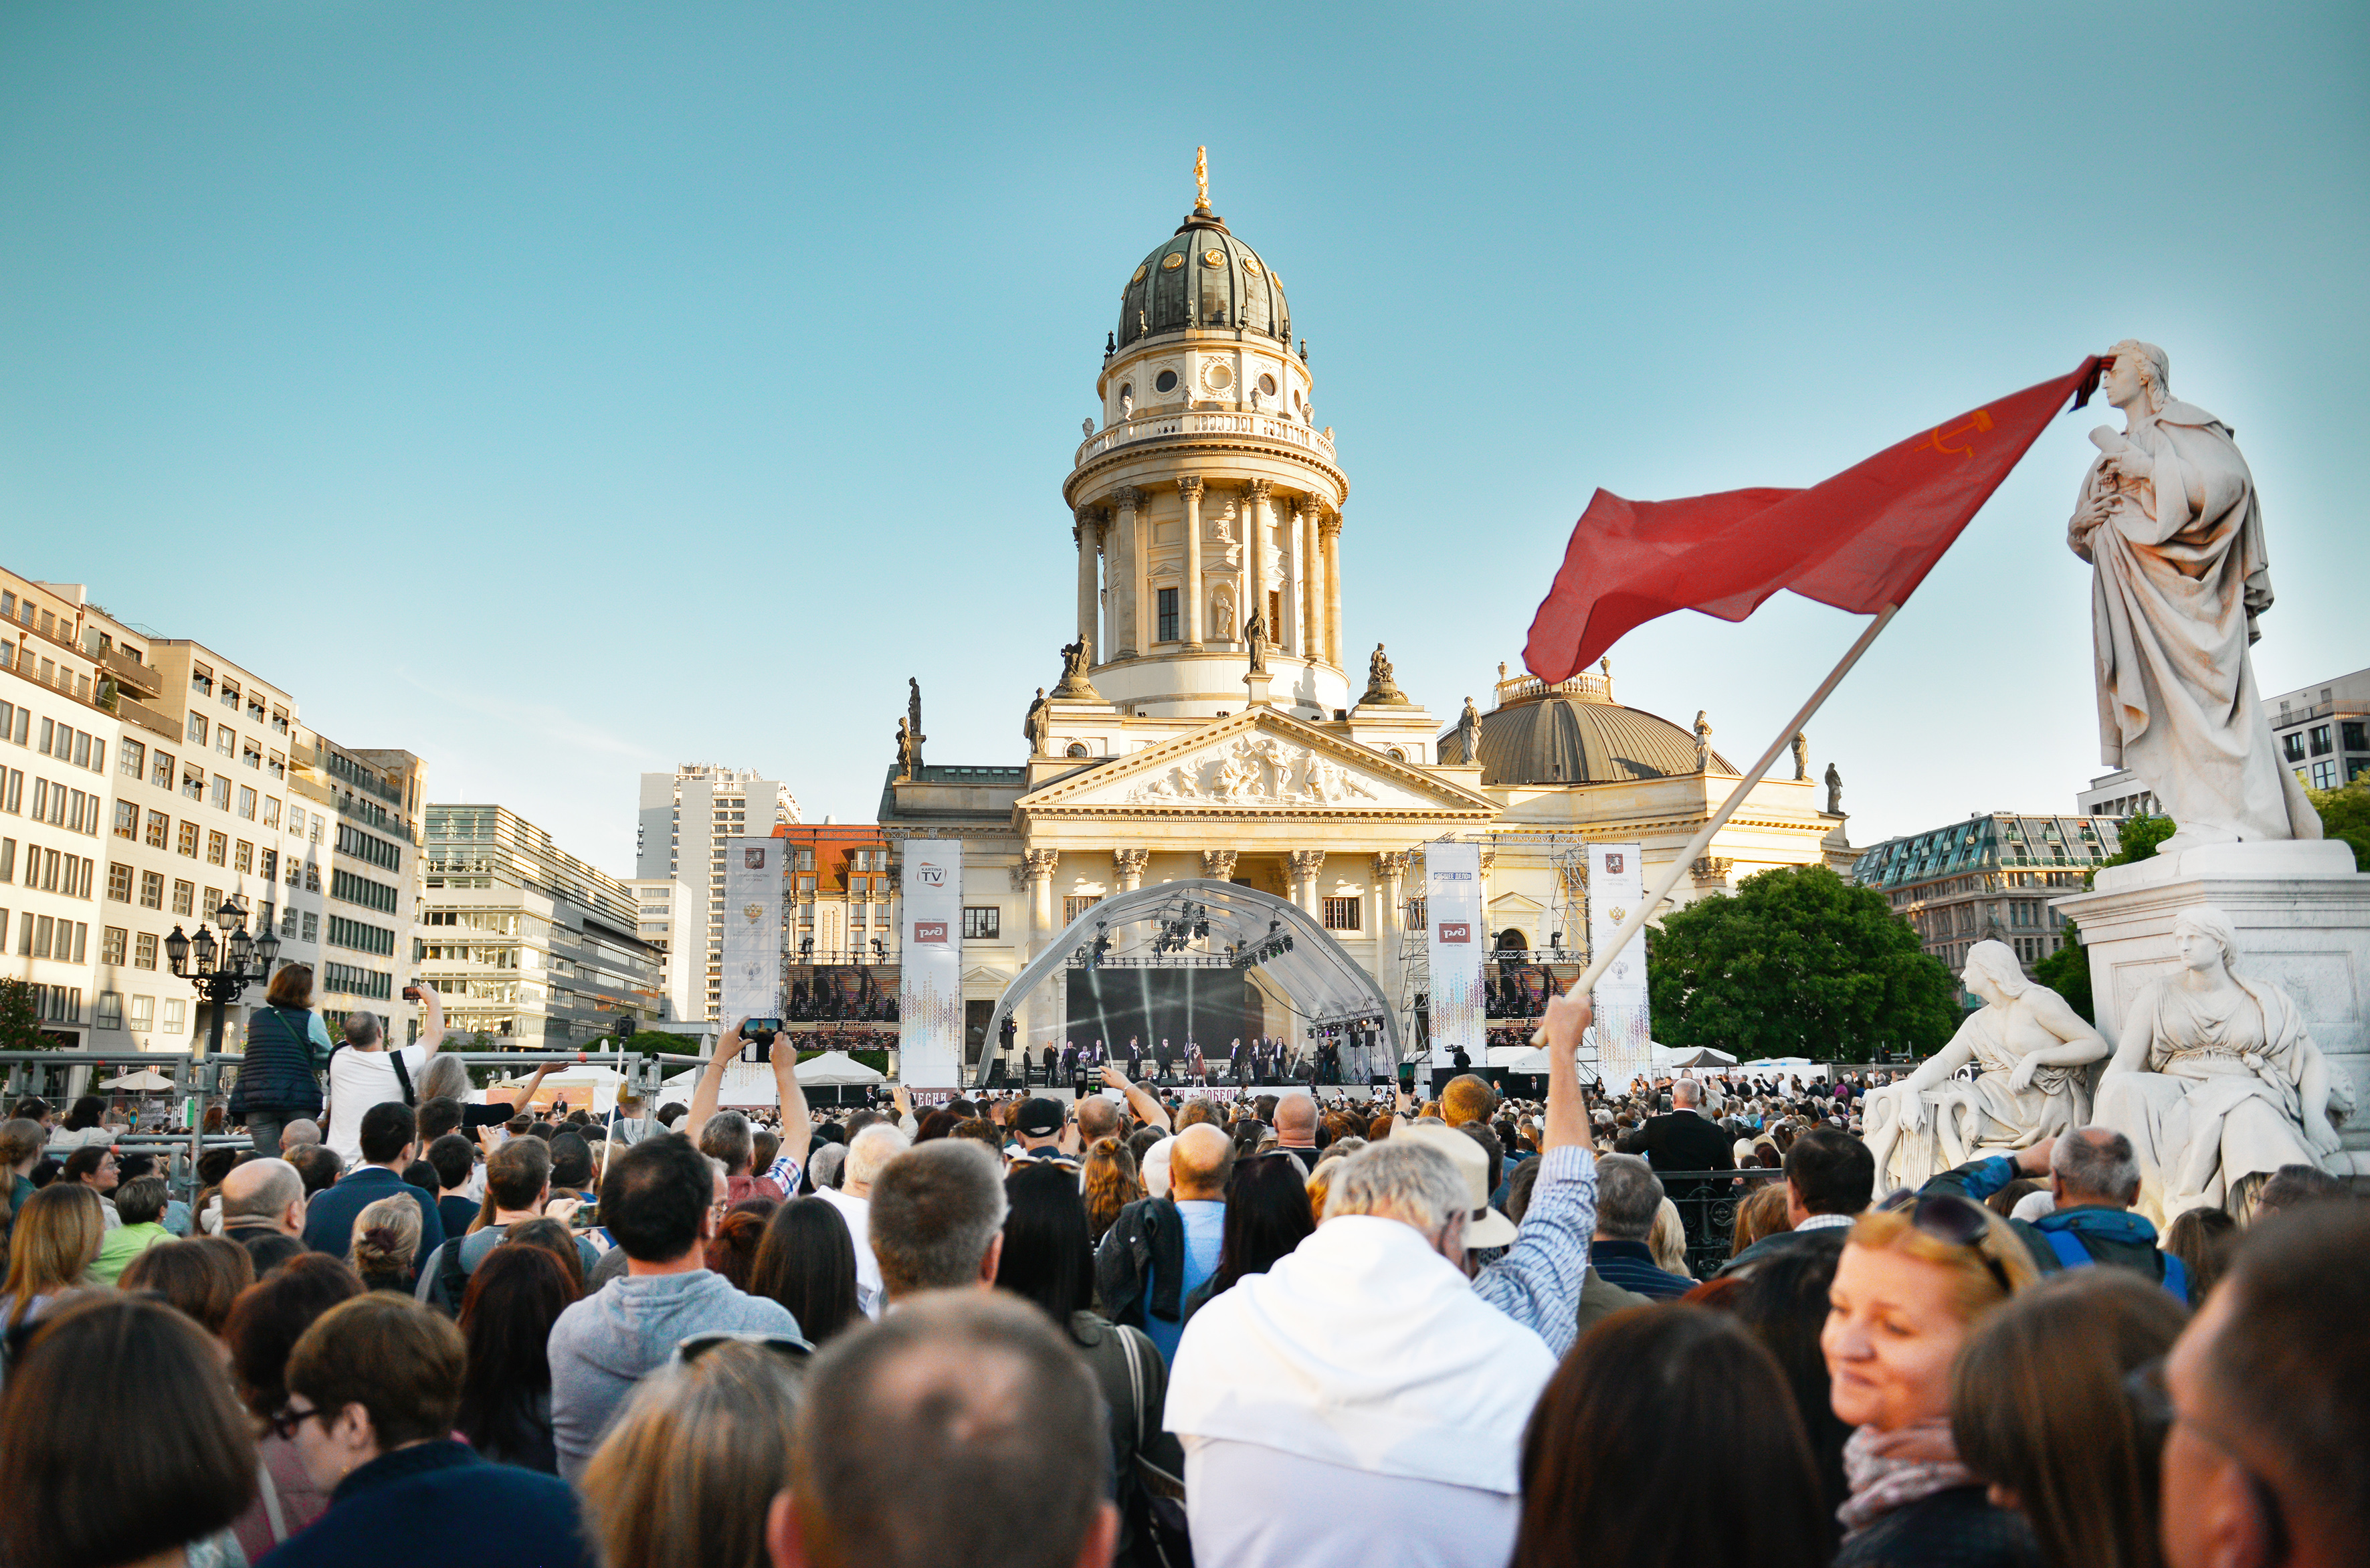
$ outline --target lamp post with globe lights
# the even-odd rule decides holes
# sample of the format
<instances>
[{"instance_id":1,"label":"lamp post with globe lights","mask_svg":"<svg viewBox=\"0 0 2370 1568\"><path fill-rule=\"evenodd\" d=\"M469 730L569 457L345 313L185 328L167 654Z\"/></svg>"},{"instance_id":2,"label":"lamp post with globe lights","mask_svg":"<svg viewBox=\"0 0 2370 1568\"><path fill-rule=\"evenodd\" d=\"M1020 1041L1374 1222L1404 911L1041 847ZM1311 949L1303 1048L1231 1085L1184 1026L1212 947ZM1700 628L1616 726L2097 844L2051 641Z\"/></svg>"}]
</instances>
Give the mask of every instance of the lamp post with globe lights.
<instances>
[{"instance_id":1,"label":"lamp post with globe lights","mask_svg":"<svg viewBox=\"0 0 2370 1568\"><path fill-rule=\"evenodd\" d=\"M164 943L173 975L191 981L213 1008L208 1055L218 1055L222 1047L227 1006L239 1000L247 987L270 979L281 945L268 928L260 938L251 937L246 928L246 912L227 899L213 917L223 934L219 943L211 928L201 923L194 938L186 936L178 923Z\"/></svg>"}]
</instances>

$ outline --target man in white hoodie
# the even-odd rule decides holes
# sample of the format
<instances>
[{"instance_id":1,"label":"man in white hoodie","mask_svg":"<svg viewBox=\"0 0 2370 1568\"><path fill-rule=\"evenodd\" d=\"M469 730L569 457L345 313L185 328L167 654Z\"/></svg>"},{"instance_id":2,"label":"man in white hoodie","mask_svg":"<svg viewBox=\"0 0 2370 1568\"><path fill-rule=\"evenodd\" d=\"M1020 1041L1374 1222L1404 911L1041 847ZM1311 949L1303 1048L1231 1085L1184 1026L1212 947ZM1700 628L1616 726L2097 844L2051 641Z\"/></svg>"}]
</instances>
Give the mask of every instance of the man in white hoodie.
<instances>
[{"instance_id":1,"label":"man in white hoodie","mask_svg":"<svg viewBox=\"0 0 2370 1568\"><path fill-rule=\"evenodd\" d=\"M1519 1453L1526 1419L1557 1365L1555 1353L1530 1322L1547 1313L1559 1327L1572 1317L1588 1254L1582 1229L1593 1218L1593 1172L1585 1118L1571 1067L1552 1073L1548 1134L1554 1165L1540 1176L1572 1221L1524 1238L1476 1285L1466 1266L1467 1227L1487 1214L1451 1157L1416 1138L1391 1138L1356 1153L1333 1174L1323 1222L1292 1254L1209 1299L1187 1325L1172 1365L1164 1424L1184 1441L1189 1518L1195 1560L1242 1568L1369 1568L1373 1562L1446 1566L1509 1560L1520 1520ZM1559 998L1547 1022L1567 1056L1587 1018L1583 1003ZM1307 1530L1307 1499L1326 1499L1327 1528Z\"/></svg>"}]
</instances>

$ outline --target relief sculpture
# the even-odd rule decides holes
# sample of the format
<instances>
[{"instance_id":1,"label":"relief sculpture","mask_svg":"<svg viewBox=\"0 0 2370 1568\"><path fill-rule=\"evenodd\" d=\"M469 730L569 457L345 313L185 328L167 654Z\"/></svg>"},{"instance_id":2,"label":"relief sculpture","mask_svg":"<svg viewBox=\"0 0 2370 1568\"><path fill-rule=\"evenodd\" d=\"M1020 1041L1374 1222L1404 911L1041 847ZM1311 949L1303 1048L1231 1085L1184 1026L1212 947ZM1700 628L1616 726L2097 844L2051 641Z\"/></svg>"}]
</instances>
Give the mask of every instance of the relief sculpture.
<instances>
[{"instance_id":1,"label":"relief sculpture","mask_svg":"<svg viewBox=\"0 0 2370 1568\"><path fill-rule=\"evenodd\" d=\"M1127 803L1161 803L1345 805L1381 799L1363 778L1313 751L1264 737L1243 736L1217 748L1179 761L1129 792Z\"/></svg>"}]
</instances>

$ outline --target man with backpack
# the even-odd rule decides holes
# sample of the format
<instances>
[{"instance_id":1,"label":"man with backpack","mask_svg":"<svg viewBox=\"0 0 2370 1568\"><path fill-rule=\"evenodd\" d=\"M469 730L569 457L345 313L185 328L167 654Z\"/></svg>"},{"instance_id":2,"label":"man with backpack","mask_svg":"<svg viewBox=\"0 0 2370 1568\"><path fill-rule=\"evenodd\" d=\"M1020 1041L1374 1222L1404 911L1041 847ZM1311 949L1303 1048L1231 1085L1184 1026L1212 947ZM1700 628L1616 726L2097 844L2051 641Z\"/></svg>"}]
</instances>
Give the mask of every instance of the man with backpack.
<instances>
[{"instance_id":1,"label":"man with backpack","mask_svg":"<svg viewBox=\"0 0 2370 1568\"><path fill-rule=\"evenodd\" d=\"M2141 1170L2130 1139L2110 1127L2089 1125L2014 1152L1976 1160L1933 1177L1921 1190L1920 1196L1947 1192L1980 1203L2021 1176L2048 1182L2057 1207L2036 1221L2008 1220L2042 1273L2098 1263L2129 1268L2188 1302L2190 1283L2180 1258L2159 1249L2157 1229L2145 1216L2129 1211L2142 1186Z\"/></svg>"},{"instance_id":2,"label":"man with backpack","mask_svg":"<svg viewBox=\"0 0 2370 1568\"><path fill-rule=\"evenodd\" d=\"M497 1149L487 1160L487 1189L495 1211L486 1227L474 1232L452 1235L426 1259L416 1287L416 1298L456 1318L473 1271L506 1239L511 1225L544 1217L551 1189L552 1156L542 1139L530 1136L510 1139ZM589 1277L599 1260L599 1253L581 1234L575 1238L582 1274ZM565 1219L577 1206L572 1201L552 1217Z\"/></svg>"},{"instance_id":3,"label":"man with backpack","mask_svg":"<svg viewBox=\"0 0 2370 1568\"><path fill-rule=\"evenodd\" d=\"M351 1170L363 1162L360 1141L362 1121L373 1106L392 1101L416 1108L420 1099L416 1088L443 1040L444 1025L441 996L425 982L418 984L424 1017L420 1041L417 1044L390 1049L380 1020L367 1011L355 1011L345 1022L342 1041L328 1055L326 1143Z\"/></svg>"}]
</instances>

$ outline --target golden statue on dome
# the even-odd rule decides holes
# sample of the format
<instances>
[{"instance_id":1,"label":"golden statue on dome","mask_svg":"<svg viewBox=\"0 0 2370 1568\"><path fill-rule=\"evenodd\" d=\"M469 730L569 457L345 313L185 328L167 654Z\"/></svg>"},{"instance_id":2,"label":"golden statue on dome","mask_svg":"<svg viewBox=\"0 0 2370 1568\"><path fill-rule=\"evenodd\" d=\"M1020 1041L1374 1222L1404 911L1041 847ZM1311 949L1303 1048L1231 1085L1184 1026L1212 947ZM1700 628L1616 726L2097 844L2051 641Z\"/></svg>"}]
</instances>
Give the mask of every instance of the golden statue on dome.
<instances>
[{"instance_id":1,"label":"golden statue on dome","mask_svg":"<svg viewBox=\"0 0 2370 1568\"><path fill-rule=\"evenodd\" d=\"M1198 146L1195 163L1195 177L1197 188L1197 198L1194 210L1198 213L1208 213L1210 210L1205 146Z\"/></svg>"}]
</instances>

